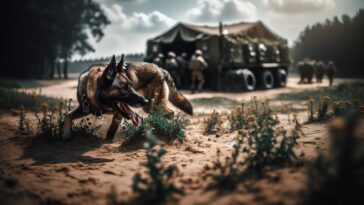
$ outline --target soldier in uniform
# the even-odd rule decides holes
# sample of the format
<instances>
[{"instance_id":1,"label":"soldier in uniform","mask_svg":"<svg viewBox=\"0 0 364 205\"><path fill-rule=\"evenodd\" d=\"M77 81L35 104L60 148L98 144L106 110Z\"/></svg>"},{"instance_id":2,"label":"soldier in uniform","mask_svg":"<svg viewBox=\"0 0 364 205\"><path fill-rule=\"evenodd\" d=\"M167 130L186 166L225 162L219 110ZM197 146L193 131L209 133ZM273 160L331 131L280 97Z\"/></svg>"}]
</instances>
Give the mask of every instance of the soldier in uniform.
<instances>
[{"instance_id":1,"label":"soldier in uniform","mask_svg":"<svg viewBox=\"0 0 364 205\"><path fill-rule=\"evenodd\" d=\"M185 53L183 53L176 58L178 65L178 71L180 78L182 86L183 85L189 85L189 72L188 67L187 54Z\"/></svg>"},{"instance_id":2,"label":"soldier in uniform","mask_svg":"<svg viewBox=\"0 0 364 205\"><path fill-rule=\"evenodd\" d=\"M163 53L160 53L153 59L153 63L162 68L164 67L164 57Z\"/></svg>"},{"instance_id":3,"label":"soldier in uniform","mask_svg":"<svg viewBox=\"0 0 364 205\"><path fill-rule=\"evenodd\" d=\"M321 83L324 75L325 66L324 63L325 62L319 61L315 64L315 73L316 81L317 83Z\"/></svg>"},{"instance_id":4,"label":"soldier in uniform","mask_svg":"<svg viewBox=\"0 0 364 205\"><path fill-rule=\"evenodd\" d=\"M178 71L178 64L177 62L175 53L170 51L169 53L168 51L168 57L165 64L165 68L170 74L174 80L178 88L180 85L180 77Z\"/></svg>"},{"instance_id":5,"label":"soldier in uniform","mask_svg":"<svg viewBox=\"0 0 364 205\"><path fill-rule=\"evenodd\" d=\"M300 82L299 80L298 84L303 84L305 79L304 70L305 68L304 61L299 61L297 64L298 73L300 77Z\"/></svg>"},{"instance_id":6,"label":"soldier in uniform","mask_svg":"<svg viewBox=\"0 0 364 205\"><path fill-rule=\"evenodd\" d=\"M336 71L336 67L333 61L329 61L326 72L329 79L329 85L332 86L334 78L334 74Z\"/></svg>"},{"instance_id":7,"label":"soldier in uniform","mask_svg":"<svg viewBox=\"0 0 364 205\"><path fill-rule=\"evenodd\" d=\"M307 81L308 81L307 83L311 84L315 73L315 67L316 61L314 60L310 60L312 61L308 61L305 67L306 67L307 71L306 70L307 74Z\"/></svg>"},{"instance_id":8,"label":"soldier in uniform","mask_svg":"<svg viewBox=\"0 0 364 205\"><path fill-rule=\"evenodd\" d=\"M191 93L195 93L196 87L196 81L198 80L199 82L197 86L198 93L199 92L201 92L203 85L205 81L203 71L208 65L203 57L203 54L201 50L196 50L195 53L190 62L189 67L191 71Z\"/></svg>"}]
</instances>

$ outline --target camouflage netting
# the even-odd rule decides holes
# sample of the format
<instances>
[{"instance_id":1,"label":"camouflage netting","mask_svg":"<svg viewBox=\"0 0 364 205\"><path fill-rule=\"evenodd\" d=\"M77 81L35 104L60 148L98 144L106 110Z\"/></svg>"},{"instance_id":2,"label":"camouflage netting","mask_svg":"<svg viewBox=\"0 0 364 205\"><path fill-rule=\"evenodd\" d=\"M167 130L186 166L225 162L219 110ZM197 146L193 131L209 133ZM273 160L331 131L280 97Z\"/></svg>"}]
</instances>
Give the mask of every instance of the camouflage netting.
<instances>
[{"instance_id":1,"label":"camouflage netting","mask_svg":"<svg viewBox=\"0 0 364 205\"><path fill-rule=\"evenodd\" d=\"M226 34L227 38L236 39L234 40L241 39L245 41L254 43L261 42L268 44L286 44L286 40L282 38L275 34L266 27L261 21L251 23L242 22L234 24L223 25L223 29ZM150 40L151 42L160 43L172 43L178 36L184 41L190 42L202 39L206 40L211 37L220 35L219 26L200 26L183 23L179 23L165 33Z\"/></svg>"}]
</instances>

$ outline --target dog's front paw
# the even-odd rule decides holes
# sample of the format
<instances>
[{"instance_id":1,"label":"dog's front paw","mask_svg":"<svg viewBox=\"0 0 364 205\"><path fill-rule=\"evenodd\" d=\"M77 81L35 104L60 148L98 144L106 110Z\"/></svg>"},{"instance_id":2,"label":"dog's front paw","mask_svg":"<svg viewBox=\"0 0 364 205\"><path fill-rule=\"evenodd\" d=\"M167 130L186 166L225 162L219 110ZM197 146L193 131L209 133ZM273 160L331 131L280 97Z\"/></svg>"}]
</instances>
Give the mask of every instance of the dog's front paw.
<instances>
[{"instance_id":1,"label":"dog's front paw","mask_svg":"<svg viewBox=\"0 0 364 205\"><path fill-rule=\"evenodd\" d=\"M61 140L66 141L70 140L71 138L71 123L68 123L65 121L62 128Z\"/></svg>"}]
</instances>

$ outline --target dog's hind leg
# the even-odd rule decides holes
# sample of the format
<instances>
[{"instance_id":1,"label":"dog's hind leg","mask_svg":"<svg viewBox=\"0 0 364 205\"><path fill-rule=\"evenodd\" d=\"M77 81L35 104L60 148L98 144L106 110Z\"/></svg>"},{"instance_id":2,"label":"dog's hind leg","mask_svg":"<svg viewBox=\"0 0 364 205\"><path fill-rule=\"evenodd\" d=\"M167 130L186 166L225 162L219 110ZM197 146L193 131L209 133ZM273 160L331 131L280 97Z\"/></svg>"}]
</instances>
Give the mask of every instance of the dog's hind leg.
<instances>
[{"instance_id":1,"label":"dog's hind leg","mask_svg":"<svg viewBox=\"0 0 364 205\"><path fill-rule=\"evenodd\" d=\"M110 126L107 132L107 134L105 140L105 141L110 142L112 142L114 138L116 132L121 122L122 118L122 117L119 113L115 112L114 111L112 121Z\"/></svg>"},{"instance_id":2,"label":"dog's hind leg","mask_svg":"<svg viewBox=\"0 0 364 205\"><path fill-rule=\"evenodd\" d=\"M169 89L166 83L164 81L158 93L158 96L155 96L155 103L156 107L162 111L165 115L167 118L171 118L174 116L174 112L169 108L168 107L168 103Z\"/></svg>"},{"instance_id":3,"label":"dog's hind leg","mask_svg":"<svg viewBox=\"0 0 364 205\"><path fill-rule=\"evenodd\" d=\"M78 107L74 110L69 113L65 116L61 132L61 136L62 140L69 140L71 136L72 120L78 118L88 115L89 114L84 113L82 108L79 104Z\"/></svg>"}]
</instances>

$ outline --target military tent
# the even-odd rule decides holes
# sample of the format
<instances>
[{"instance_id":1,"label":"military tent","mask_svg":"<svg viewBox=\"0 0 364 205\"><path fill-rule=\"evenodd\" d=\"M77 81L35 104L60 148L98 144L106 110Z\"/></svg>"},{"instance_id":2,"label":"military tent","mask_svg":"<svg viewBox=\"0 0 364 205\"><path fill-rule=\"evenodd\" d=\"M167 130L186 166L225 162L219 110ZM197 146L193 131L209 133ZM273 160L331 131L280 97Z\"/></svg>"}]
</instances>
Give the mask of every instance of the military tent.
<instances>
[{"instance_id":1,"label":"military tent","mask_svg":"<svg viewBox=\"0 0 364 205\"><path fill-rule=\"evenodd\" d=\"M152 39L148 40L147 45L147 56L153 57L160 52L165 54L169 51L173 51L178 54L185 52L190 55L197 49L204 51L205 56L211 65L217 65L220 61L223 49L220 47L225 43L237 44L262 43L270 45L285 45L287 44L286 40L275 34L266 27L260 20L256 22L243 22L218 26L202 26L183 23L178 23L166 32Z\"/></svg>"}]
</instances>

